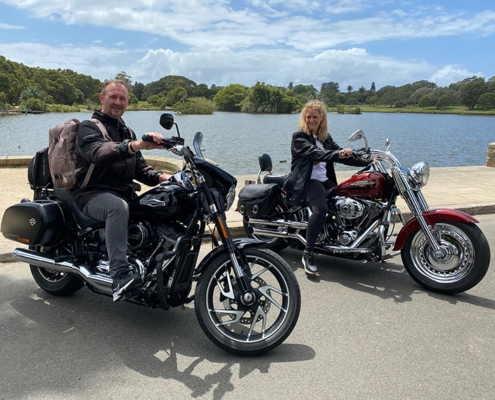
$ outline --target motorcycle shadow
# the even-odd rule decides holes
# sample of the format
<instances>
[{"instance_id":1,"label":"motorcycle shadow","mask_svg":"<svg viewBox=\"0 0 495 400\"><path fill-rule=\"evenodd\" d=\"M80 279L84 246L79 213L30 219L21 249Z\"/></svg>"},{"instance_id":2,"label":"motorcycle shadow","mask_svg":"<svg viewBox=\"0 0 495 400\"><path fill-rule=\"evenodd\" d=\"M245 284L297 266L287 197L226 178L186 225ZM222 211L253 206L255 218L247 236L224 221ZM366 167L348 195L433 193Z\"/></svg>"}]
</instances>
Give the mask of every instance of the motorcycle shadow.
<instances>
[{"instance_id":1,"label":"motorcycle shadow","mask_svg":"<svg viewBox=\"0 0 495 400\"><path fill-rule=\"evenodd\" d=\"M112 303L111 298L95 295L85 288L71 296L63 298L49 295L34 285L29 286L34 286L33 290L16 290L16 298L8 303L16 312L9 312L8 322L2 314L2 325L9 326L9 330L16 333L9 338L10 346L23 349L23 354L29 354L29 361L3 360L16 367L9 370L8 375L12 374L12 381L18 380L20 373L35 379L48 390L61 389L58 382L71 386L76 391L83 381L90 382L95 374L103 378L107 371L118 371L120 362L132 370L147 377L180 382L189 390L192 397L198 397L211 391L217 399L234 390L234 382L257 370L261 373L269 373L270 366L274 363L299 362L314 359L315 351L310 347L302 344L284 343L266 355L255 357L237 357L218 348L207 339L197 322L193 305L189 305L182 309L172 309L166 312L123 303ZM123 386L128 374L124 371L121 379ZM8 278L0 286L9 286ZM22 393L16 392L16 397L24 397ZM17 390L26 390L20 385ZM238 372L238 377L232 378ZM45 365L44 369L38 366Z\"/></svg>"},{"instance_id":2,"label":"motorcycle shadow","mask_svg":"<svg viewBox=\"0 0 495 400\"><path fill-rule=\"evenodd\" d=\"M380 297L384 300L392 299L395 303L403 303L412 301L412 294L424 293L433 298L447 302L451 304L464 303L483 307L488 309L495 310L495 301L466 292L453 295L446 295L428 291L414 281L403 267L399 257L385 263L379 262L367 262L323 255L315 255L315 259L319 272L319 277L306 276L301 261L302 252L294 249L285 249L280 254L289 264L296 273L301 286L310 285L314 291L318 282L334 282L350 289Z\"/></svg>"}]
</instances>

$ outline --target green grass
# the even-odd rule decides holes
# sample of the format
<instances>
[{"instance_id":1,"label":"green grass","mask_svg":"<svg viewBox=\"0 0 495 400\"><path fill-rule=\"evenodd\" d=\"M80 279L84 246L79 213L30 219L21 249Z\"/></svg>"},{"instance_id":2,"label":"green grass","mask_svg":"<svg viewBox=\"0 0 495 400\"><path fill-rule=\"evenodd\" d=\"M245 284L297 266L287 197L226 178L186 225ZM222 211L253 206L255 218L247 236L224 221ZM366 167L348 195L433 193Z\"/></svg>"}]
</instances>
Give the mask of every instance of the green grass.
<instances>
[{"instance_id":1,"label":"green grass","mask_svg":"<svg viewBox=\"0 0 495 400\"><path fill-rule=\"evenodd\" d=\"M361 105L361 112L376 112L399 113L410 113L433 114L448 114L471 115L495 115L495 108L485 110L481 109L468 110L465 106L454 106L446 107L444 110L436 109L436 107L429 107L423 108L415 106L410 106L402 108L396 108L387 106L383 106ZM336 107L331 107L328 111L337 111Z\"/></svg>"}]
</instances>

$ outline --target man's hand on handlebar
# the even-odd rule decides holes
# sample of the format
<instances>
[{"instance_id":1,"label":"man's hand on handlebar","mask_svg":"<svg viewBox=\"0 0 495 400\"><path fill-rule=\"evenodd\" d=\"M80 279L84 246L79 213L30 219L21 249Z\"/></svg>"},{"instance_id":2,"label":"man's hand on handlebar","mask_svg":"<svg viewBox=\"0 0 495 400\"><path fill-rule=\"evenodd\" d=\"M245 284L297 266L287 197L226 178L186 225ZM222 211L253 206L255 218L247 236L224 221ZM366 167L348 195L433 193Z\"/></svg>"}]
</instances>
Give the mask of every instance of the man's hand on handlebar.
<instances>
[{"instance_id":1,"label":"man's hand on handlebar","mask_svg":"<svg viewBox=\"0 0 495 400\"><path fill-rule=\"evenodd\" d=\"M139 140L132 142L132 148L136 151L142 150L163 149L163 136L159 133L151 132L147 132L143 137L143 139L146 137L146 140Z\"/></svg>"}]
</instances>

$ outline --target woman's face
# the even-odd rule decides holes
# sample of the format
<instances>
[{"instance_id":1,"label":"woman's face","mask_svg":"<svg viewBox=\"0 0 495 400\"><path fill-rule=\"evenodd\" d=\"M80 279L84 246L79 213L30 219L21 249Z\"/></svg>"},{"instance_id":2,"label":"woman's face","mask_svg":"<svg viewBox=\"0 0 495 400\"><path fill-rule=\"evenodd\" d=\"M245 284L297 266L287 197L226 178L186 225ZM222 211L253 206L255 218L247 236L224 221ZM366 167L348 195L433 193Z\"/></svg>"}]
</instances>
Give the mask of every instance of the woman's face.
<instances>
[{"instance_id":1,"label":"woman's face","mask_svg":"<svg viewBox=\"0 0 495 400\"><path fill-rule=\"evenodd\" d=\"M323 115L320 115L319 111L314 109L308 109L306 115L306 124L308 128L311 133L316 135L320 124L323 119Z\"/></svg>"}]
</instances>

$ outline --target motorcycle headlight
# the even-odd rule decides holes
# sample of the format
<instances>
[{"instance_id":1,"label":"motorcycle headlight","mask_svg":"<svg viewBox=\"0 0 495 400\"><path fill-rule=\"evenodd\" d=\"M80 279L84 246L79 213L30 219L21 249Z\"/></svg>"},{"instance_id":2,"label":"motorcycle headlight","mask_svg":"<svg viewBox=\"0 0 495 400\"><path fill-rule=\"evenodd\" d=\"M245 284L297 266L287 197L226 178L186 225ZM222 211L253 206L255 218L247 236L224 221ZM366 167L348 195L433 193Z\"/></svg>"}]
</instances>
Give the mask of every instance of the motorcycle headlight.
<instances>
[{"instance_id":1,"label":"motorcycle headlight","mask_svg":"<svg viewBox=\"0 0 495 400\"><path fill-rule=\"evenodd\" d=\"M429 178L430 172L430 168L428 163L426 162L421 162L417 163L411 167L410 172L414 182L421 188L425 186L426 186L427 183Z\"/></svg>"},{"instance_id":2,"label":"motorcycle headlight","mask_svg":"<svg viewBox=\"0 0 495 400\"><path fill-rule=\"evenodd\" d=\"M235 185L232 185L226 197L226 202L227 200L226 207L226 211L230 209L234 201L235 197Z\"/></svg>"}]
</instances>

